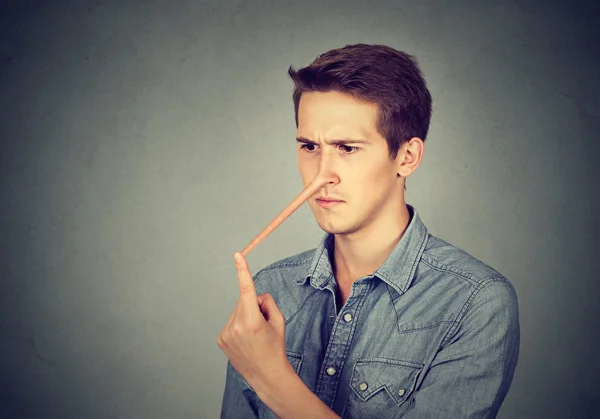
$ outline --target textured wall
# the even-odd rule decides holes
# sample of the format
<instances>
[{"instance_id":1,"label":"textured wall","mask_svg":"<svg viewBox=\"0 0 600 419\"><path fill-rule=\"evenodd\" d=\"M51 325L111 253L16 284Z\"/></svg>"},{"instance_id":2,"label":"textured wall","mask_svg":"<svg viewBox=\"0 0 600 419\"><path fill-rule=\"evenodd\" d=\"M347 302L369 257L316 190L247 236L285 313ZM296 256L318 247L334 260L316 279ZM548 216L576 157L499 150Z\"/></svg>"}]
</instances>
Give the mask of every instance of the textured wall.
<instances>
[{"instance_id":1,"label":"textured wall","mask_svg":"<svg viewBox=\"0 0 600 419\"><path fill-rule=\"evenodd\" d=\"M431 232L464 249L505 274L514 283L520 300L522 336L521 358L500 418L590 418L600 413L599 290L598 260L600 87L600 43L595 2L501 1L329 1L324 7L320 1L58 1L2 1L0 22L0 417L13 418L216 418L220 408L226 360L215 341L237 299L237 282L232 257L302 189L295 158L293 110L287 66L304 66L323 51L352 43L383 43L417 55L434 96L434 115L422 165L409 180L407 201L416 207ZM252 272L278 259L316 246L322 234L306 205L248 256Z\"/></svg>"}]
</instances>

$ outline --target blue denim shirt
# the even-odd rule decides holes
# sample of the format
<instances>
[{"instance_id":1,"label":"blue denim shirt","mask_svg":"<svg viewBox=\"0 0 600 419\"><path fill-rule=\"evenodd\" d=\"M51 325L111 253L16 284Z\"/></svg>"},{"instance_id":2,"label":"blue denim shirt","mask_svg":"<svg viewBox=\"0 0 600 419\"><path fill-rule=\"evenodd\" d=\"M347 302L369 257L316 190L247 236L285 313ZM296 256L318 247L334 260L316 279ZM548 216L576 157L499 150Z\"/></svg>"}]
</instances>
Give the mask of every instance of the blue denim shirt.
<instances>
[{"instance_id":1,"label":"blue denim shirt","mask_svg":"<svg viewBox=\"0 0 600 419\"><path fill-rule=\"evenodd\" d=\"M255 273L257 293L271 292L286 321L287 358L303 382L327 405L343 418L386 418L424 419L495 418L509 389L518 358L520 338L517 298L512 284L497 271L463 251L428 233L413 206L407 205L412 218L402 238L383 264L373 273L354 281L346 304L338 310L335 298L336 284L330 260L333 256L334 235L326 234L318 247L279 261ZM221 418L275 418L274 414L257 396L237 371L228 363Z\"/></svg>"}]
</instances>

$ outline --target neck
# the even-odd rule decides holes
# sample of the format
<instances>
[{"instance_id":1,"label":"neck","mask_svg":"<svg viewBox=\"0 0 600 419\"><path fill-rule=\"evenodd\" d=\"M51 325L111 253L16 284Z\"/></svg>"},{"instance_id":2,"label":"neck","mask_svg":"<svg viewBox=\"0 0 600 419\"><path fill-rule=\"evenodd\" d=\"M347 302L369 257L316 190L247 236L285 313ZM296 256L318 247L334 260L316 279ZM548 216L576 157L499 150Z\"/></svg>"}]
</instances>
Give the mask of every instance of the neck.
<instances>
[{"instance_id":1,"label":"neck","mask_svg":"<svg viewBox=\"0 0 600 419\"><path fill-rule=\"evenodd\" d=\"M410 212L403 201L400 209L396 210L393 217L380 217L373 223L353 233L345 235L335 235L333 264L334 274L337 281L341 286L348 286L357 279L370 274L379 268L388 257L401 239L410 221Z\"/></svg>"}]
</instances>

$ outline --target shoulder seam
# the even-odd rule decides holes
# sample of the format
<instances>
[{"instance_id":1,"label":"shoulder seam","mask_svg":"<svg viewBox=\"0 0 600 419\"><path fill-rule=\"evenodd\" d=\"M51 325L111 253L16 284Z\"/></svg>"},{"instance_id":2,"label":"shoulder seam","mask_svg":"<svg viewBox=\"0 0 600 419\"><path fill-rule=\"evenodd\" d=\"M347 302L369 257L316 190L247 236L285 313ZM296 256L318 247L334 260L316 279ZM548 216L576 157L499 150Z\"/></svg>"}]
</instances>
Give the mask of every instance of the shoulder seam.
<instances>
[{"instance_id":1,"label":"shoulder seam","mask_svg":"<svg viewBox=\"0 0 600 419\"><path fill-rule=\"evenodd\" d=\"M422 258L423 263L427 264L427 265L436 270L441 271L448 272L456 275L462 277L470 282L476 284L474 285L478 285L483 281L478 278L466 272L455 269L447 266L443 266L438 264L432 259L428 257L426 258L424 254Z\"/></svg>"}]
</instances>

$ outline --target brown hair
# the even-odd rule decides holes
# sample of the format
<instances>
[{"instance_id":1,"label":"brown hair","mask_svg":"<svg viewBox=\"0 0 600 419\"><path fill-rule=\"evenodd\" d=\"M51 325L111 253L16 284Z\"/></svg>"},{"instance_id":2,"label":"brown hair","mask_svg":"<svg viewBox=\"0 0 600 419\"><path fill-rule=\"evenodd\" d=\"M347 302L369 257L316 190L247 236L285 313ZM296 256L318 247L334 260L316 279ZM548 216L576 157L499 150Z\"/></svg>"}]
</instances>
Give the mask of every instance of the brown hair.
<instances>
[{"instance_id":1,"label":"brown hair","mask_svg":"<svg viewBox=\"0 0 600 419\"><path fill-rule=\"evenodd\" d=\"M386 139L391 159L395 159L400 145L414 137L418 137L425 141L430 123L432 108L432 99L416 60L410 55L384 45L355 44L332 50L320 55L309 66L296 70L290 65L288 72L294 83L293 97L296 126L298 126L298 108L302 92L316 91L320 92L335 91L349 95L359 100L377 104L379 108L379 115L377 123L377 131Z\"/></svg>"}]
</instances>

